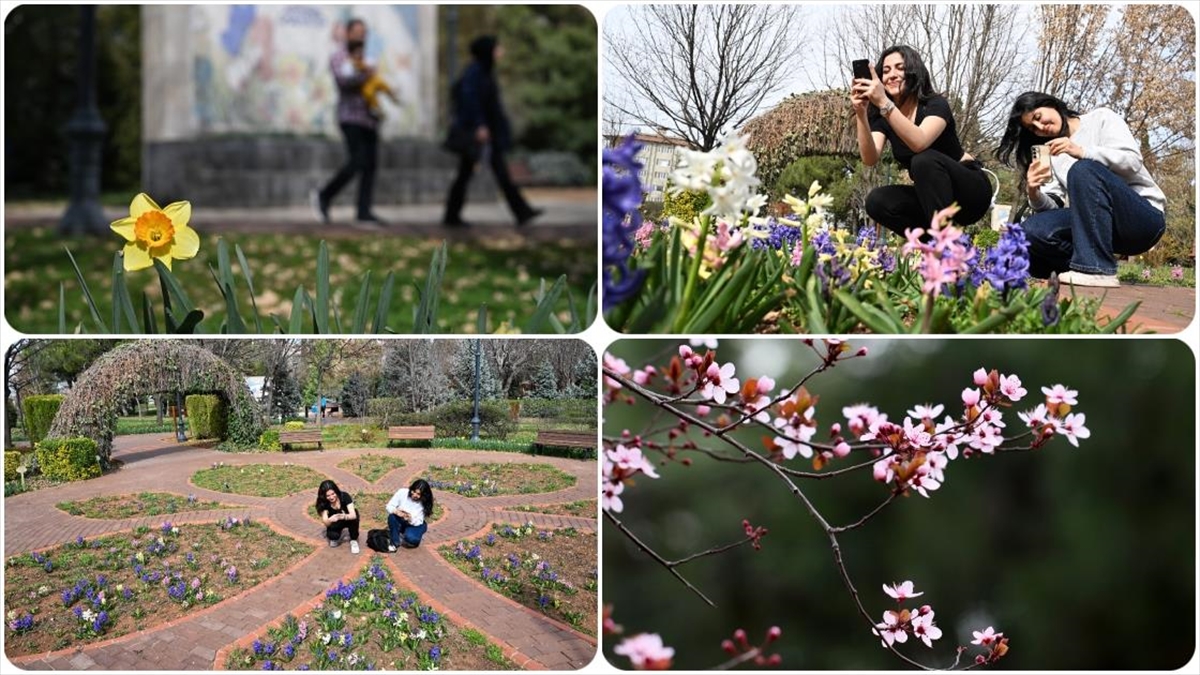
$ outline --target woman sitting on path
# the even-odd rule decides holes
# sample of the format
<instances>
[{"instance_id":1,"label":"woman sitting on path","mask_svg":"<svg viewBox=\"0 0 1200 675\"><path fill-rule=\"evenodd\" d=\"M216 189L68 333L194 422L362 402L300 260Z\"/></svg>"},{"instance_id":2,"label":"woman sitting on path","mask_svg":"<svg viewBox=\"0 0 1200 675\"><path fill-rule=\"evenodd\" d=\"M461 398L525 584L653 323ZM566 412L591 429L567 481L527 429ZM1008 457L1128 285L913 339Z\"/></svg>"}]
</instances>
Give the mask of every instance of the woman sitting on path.
<instances>
[{"instance_id":1,"label":"woman sitting on path","mask_svg":"<svg viewBox=\"0 0 1200 675\"><path fill-rule=\"evenodd\" d=\"M854 79L851 89L851 101L855 116L860 157L865 165L872 166L879 161L886 141L891 143L893 156L909 173L913 185L889 185L874 189L867 196L865 208L870 218L902 236L911 228L928 228L934 214L955 203L961 207L952 220L962 225L974 223L990 208L992 196L991 184L978 161L964 151L957 134L956 124L947 99L934 91L929 74L918 53L909 46L893 46L883 51L876 65L871 66L871 79Z\"/></svg>"},{"instance_id":2,"label":"woman sitting on path","mask_svg":"<svg viewBox=\"0 0 1200 675\"><path fill-rule=\"evenodd\" d=\"M395 493L386 505L390 538L389 551L394 551L402 545L408 548L416 548L427 530L426 518L432 516L434 503L431 488L425 479L417 479L407 488L402 488Z\"/></svg>"},{"instance_id":3,"label":"woman sitting on path","mask_svg":"<svg viewBox=\"0 0 1200 675\"><path fill-rule=\"evenodd\" d=\"M1043 278L1058 271L1060 281L1081 286L1118 287L1116 254L1133 255L1144 253L1156 244L1165 231L1165 196L1143 164L1140 146L1123 118L1109 108L1098 108L1086 113L1076 112L1055 96L1033 91L1021 94L1014 103L996 156L1009 167L1014 154L1034 214L1020 224L1030 244L1030 274ZM1033 161L1031 147L1044 144L1049 154L1049 165Z\"/></svg>"},{"instance_id":4,"label":"woman sitting on path","mask_svg":"<svg viewBox=\"0 0 1200 675\"><path fill-rule=\"evenodd\" d=\"M331 480L324 480L319 487L316 504L316 510L326 528L326 534L330 547L340 546L343 531L349 530L350 548L353 554L359 554L358 536L360 520L351 496L342 490Z\"/></svg>"}]
</instances>

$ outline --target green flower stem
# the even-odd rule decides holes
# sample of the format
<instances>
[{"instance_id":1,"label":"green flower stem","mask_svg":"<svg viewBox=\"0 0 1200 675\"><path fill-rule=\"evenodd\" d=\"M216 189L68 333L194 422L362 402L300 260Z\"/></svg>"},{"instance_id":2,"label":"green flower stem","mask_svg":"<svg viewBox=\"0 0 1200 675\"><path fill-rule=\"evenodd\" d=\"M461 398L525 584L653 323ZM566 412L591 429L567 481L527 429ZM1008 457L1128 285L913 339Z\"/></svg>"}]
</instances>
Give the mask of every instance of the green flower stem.
<instances>
[{"instance_id":1,"label":"green flower stem","mask_svg":"<svg viewBox=\"0 0 1200 675\"><path fill-rule=\"evenodd\" d=\"M932 318L934 313L935 297L935 292L931 292L926 297L926 304L923 313L920 332L923 334L930 334Z\"/></svg>"},{"instance_id":2,"label":"green flower stem","mask_svg":"<svg viewBox=\"0 0 1200 675\"><path fill-rule=\"evenodd\" d=\"M699 281L699 275L704 256L706 241L712 222L712 214L701 217L701 227L696 247L696 253L690 269L682 300L673 327L675 333L681 332L691 306L697 285Z\"/></svg>"}]
</instances>

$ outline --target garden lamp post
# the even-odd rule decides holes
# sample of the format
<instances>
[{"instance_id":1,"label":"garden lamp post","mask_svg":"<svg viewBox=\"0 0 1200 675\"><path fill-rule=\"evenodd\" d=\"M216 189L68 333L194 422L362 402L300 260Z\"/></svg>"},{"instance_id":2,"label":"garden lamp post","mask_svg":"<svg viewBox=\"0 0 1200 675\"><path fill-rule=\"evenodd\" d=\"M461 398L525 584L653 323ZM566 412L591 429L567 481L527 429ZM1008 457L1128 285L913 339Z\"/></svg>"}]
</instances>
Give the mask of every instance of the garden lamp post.
<instances>
[{"instance_id":1,"label":"garden lamp post","mask_svg":"<svg viewBox=\"0 0 1200 675\"><path fill-rule=\"evenodd\" d=\"M183 404L181 392L176 391L176 440L181 443L187 440L186 432L184 427L183 418Z\"/></svg>"},{"instance_id":2,"label":"garden lamp post","mask_svg":"<svg viewBox=\"0 0 1200 675\"><path fill-rule=\"evenodd\" d=\"M80 27L77 78L77 100L76 109L64 128L68 143L70 197L68 206L59 223L59 233L68 235L85 234L102 235L109 229L99 199L102 166L101 157L103 139L107 129L96 105L95 71L96 67L95 38L95 24L96 6L87 5L80 7Z\"/></svg>"},{"instance_id":3,"label":"garden lamp post","mask_svg":"<svg viewBox=\"0 0 1200 675\"><path fill-rule=\"evenodd\" d=\"M480 375L481 369L480 365L481 351L481 343L479 339L475 339L475 344L474 367L474 386L472 428L472 441L479 441L480 418L479 414L480 404Z\"/></svg>"}]
</instances>

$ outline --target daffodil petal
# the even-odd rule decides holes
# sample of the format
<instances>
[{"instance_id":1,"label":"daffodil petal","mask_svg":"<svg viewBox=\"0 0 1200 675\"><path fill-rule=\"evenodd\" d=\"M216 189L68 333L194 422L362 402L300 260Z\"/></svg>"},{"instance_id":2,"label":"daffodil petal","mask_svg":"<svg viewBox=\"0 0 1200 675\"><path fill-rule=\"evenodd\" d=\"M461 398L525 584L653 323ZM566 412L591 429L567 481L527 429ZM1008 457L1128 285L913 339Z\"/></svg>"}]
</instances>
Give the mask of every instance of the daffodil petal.
<instances>
[{"instance_id":1,"label":"daffodil petal","mask_svg":"<svg viewBox=\"0 0 1200 675\"><path fill-rule=\"evenodd\" d=\"M110 226L112 230L120 235L130 242L135 241L136 237L135 232L135 227L136 219L131 217L128 217L112 222Z\"/></svg>"},{"instance_id":2,"label":"daffodil petal","mask_svg":"<svg viewBox=\"0 0 1200 675\"><path fill-rule=\"evenodd\" d=\"M127 271L134 271L144 269L153 265L153 260L147 250L132 243L127 243L123 250L124 256L124 269Z\"/></svg>"},{"instance_id":3,"label":"daffodil petal","mask_svg":"<svg viewBox=\"0 0 1200 675\"><path fill-rule=\"evenodd\" d=\"M200 244L200 240L198 235L194 229L186 226L177 224L174 236L174 245L171 250L170 256L179 259L189 259L196 255L199 249Z\"/></svg>"},{"instance_id":4,"label":"daffodil petal","mask_svg":"<svg viewBox=\"0 0 1200 675\"><path fill-rule=\"evenodd\" d=\"M169 254L156 258L165 265L168 270L171 270L173 258Z\"/></svg>"},{"instance_id":5,"label":"daffodil petal","mask_svg":"<svg viewBox=\"0 0 1200 675\"><path fill-rule=\"evenodd\" d=\"M149 196L144 193L140 193L133 198L130 208L130 215L135 220L148 211L159 211L163 210Z\"/></svg>"},{"instance_id":6,"label":"daffodil petal","mask_svg":"<svg viewBox=\"0 0 1200 675\"><path fill-rule=\"evenodd\" d=\"M177 229L187 226L191 215L191 206L189 201L180 201L168 205L163 211L167 217L171 220L173 226Z\"/></svg>"}]
</instances>

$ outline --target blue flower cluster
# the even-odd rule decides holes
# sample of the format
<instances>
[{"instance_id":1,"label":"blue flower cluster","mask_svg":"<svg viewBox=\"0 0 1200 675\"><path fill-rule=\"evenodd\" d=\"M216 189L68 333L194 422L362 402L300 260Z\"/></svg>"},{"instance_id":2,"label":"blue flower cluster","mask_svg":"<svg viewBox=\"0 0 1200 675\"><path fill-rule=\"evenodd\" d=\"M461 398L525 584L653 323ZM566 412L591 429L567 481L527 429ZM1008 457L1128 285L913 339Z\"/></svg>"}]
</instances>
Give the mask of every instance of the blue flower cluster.
<instances>
[{"instance_id":1,"label":"blue flower cluster","mask_svg":"<svg viewBox=\"0 0 1200 675\"><path fill-rule=\"evenodd\" d=\"M978 287L985 281L1000 293L1026 288L1029 274L1029 245L1022 229L1017 226L1007 226L996 245L986 251L978 265L974 266L972 273L972 282Z\"/></svg>"},{"instance_id":2,"label":"blue flower cluster","mask_svg":"<svg viewBox=\"0 0 1200 675\"><path fill-rule=\"evenodd\" d=\"M604 150L602 191L603 213L602 258L603 304L605 311L631 297L640 289L645 274L643 270L631 271L628 267L628 260L635 247L633 235L643 225L639 209L644 194L638 173L644 165L635 158L643 145L630 136L618 145Z\"/></svg>"},{"instance_id":3,"label":"blue flower cluster","mask_svg":"<svg viewBox=\"0 0 1200 675\"><path fill-rule=\"evenodd\" d=\"M502 583L507 580L499 570L492 570L487 567L483 567L481 571L481 578L485 581L492 581Z\"/></svg>"},{"instance_id":4,"label":"blue flower cluster","mask_svg":"<svg viewBox=\"0 0 1200 675\"><path fill-rule=\"evenodd\" d=\"M766 238L753 237L750 241L751 248L757 250L770 250L790 252L802 235L801 228L779 223L772 217L766 221L765 229L767 234Z\"/></svg>"},{"instance_id":5,"label":"blue flower cluster","mask_svg":"<svg viewBox=\"0 0 1200 675\"><path fill-rule=\"evenodd\" d=\"M431 608L420 608L418 615L419 621L422 623L437 623L440 619L440 615Z\"/></svg>"},{"instance_id":6,"label":"blue flower cluster","mask_svg":"<svg viewBox=\"0 0 1200 675\"><path fill-rule=\"evenodd\" d=\"M339 580L333 588L327 590L325 594L326 598L340 597L345 600L351 599L358 590L364 587L367 583L366 579L361 577L347 584Z\"/></svg>"},{"instance_id":7,"label":"blue flower cluster","mask_svg":"<svg viewBox=\"0 0 1200 675\"><path fill-rule=\"evenodd\" d=\"M14 632L22 632L31 629L34 623L34 618L32 614L27 613L24 615L16 618L9 621L9 628Z\"/></svg>"},{"instance_id":8,"label":"blue flower cluster","mask_svg":"<svg viewBox=\"0 0 1200 675\"><path fill-rule=\"evenodd\" d=\"M429 656L432 661L436 662L440 660L441 656L441 650L439 646L435 645L430 648L429 652Z\"/></svg>"}]
</instances>

